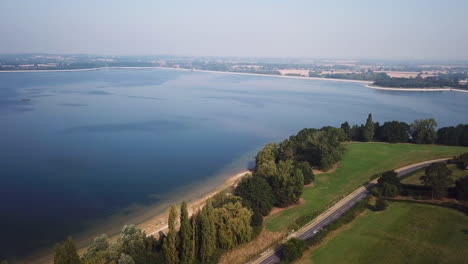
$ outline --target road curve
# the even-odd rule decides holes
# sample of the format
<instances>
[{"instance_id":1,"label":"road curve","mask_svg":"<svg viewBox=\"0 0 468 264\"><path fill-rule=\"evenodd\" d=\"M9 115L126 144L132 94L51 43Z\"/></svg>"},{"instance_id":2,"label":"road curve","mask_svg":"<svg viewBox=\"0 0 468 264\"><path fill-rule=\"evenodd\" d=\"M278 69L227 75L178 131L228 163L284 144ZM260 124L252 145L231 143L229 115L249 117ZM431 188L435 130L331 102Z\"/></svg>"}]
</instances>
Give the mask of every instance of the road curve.
<instances>
[{"instance_id":1,"label":"road curve","mask_svg":"<svg viewBox=\"0 0 468 264\"><path fill-rule=\"evenodd\" d=\"M306 225L296 232L288 236L283 242L284 242L293 237L295 237L304 240L311 238L331 222L337 219L357 203L370 194L371 190L377 183L377 178L364 186L358 188L321 214L308 224ZM270 249L262 253L260 257L253 261L249 262L249 264L268 264L279 263L283 254L282 249L282 245L274 249ZM450 158L441 158L443 159L438 159L426 161L402 167L394 171L398 173L399 177L403 176L424 167L428 166L432 163L443 162L448 160Z\"/></svg>"}]
</instances>

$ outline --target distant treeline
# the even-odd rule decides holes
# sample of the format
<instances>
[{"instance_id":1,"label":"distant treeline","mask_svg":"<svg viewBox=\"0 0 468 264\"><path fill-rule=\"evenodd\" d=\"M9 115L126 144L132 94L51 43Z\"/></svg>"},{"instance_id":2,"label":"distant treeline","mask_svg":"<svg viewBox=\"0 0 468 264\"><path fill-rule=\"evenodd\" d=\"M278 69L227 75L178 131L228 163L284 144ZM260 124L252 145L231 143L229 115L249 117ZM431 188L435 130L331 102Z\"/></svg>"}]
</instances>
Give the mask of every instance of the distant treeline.
<instances>
[{"instance_id":1,"label":"distant treeline","mask_svg":"<svg viewBox=\"0 0 468 264\"><path fill-rule=\"evenodd\" d=\"M348 140L365 142L372 141L377 141L393 143L437 144L459 146L468 146L468 124L460 124L455 127L443 127L437 130L436 131L437 123L435 119L419 119L410 124L398 121L392 121L381 123L372 121L372 115L369 114L366 124L356 125L350 126L348 122L341 123L341 127L346 135Z\"/></svg>"},{"instance_id":2,"label":"distant treeline","mask_svg":"<svg viewBox=\"0 0 468 264\"><path fill-rule=\"evenodd\" d=\"M371 71L364 71L366 72L354 73L340 73L324 74L323 76L319 76L316 74L311 72L310 77L322 77L329 78L342 79L361 80L370 81L385 80L391 78L385 73L380 72L376 73Z\"/></svg>"},{"instance_id":3,"label":"distant treeline","mask_svg":"<svg viewBox=\"0 0 468 264\"><path fill-rule=\"evenodd\" d=\"M407 88L413 88L444 87L448 87L464 89L468 89L468 84L460 84L460 80L466 80L468 77L467 73L452 73L450 74L443 74L435 76L423 78L419 76L415 78L385 78L375 79L373 85L385 87L391 87L400 88L398 87Z\"/></svg>"}]
</instances>

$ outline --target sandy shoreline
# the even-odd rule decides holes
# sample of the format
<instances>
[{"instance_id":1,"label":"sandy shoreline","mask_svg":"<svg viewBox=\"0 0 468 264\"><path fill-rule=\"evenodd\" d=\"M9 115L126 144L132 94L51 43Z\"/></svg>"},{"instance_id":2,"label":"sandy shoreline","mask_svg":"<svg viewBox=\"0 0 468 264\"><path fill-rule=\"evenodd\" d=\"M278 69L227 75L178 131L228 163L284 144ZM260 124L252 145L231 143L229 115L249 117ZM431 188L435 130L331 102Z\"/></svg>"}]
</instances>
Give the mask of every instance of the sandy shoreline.
<instances>
[{"instance_id":1,"label":"sandy shoreline","mask_svg":"<svg viewBox=\"0 0 468 264\"><path fill-rule=\"evenodd\" d=\"M370 85L366 85L367 88L379 90L397 91L416 92L421 92L421 91L425 92L444 91L449 91L464 92L468 92L468 90L465 90L453 88L430 87L424 88L403 88L389 87L385 87Z\"/></svg>"},{"instance_id":2,"label":"sandy shoreline","mask_svg":"<svg viewBox=\"0 0 468 264\"><path fill-rule=\"evenodd\" d=\"M357 80L347 79L325 78L318 77L296 76L291 76L268 74L249 73L239 72L218 71L191 69L180 68L166 67L160 67L154 66L156 67L103 67L83 69L75 69L53 70L8 70L0 71L0 73L5 72L12 73L19 72L23 73L34 72L69 72L86 71L90 71L110 69L155 69L178 70L185 71L202 72L224 74L246 75L257 76L271 77L282 78L298 79L313 80L320 80L331 81L344 82L365 83L369 84L373 82L369 81Z\"/></svg>"},{"instance_id":3,"label":"sandy shoreline","mask_svg":"<svg viewBox=\"0 0 468 264\"><path fill-rule=\"evenodd\" d=\"M169 206L172 204L180 204L183 200L187 201L190 215L203 207L208 199L209 199L219 192L237 184L241 178L250 173L252 171L246 170L228 177L222 184L215 187L210 186L189 192L183 192L186 194L177 195L177 199L164 202L158 205L149 207L148 210L149 212L138 218L137 223L132 222L139 228L145 232L148 236L152 235L156 235L160 232L165 232L168 226L167 222L169 211ZM33 263L48 264L53 263L53 248L46 248L48 249L43 249L28 257L20 260L26 263ZM96 235L91 236L91 233L95 233L100 230L98 225L95 230L89 231L84 231L78 240L74 239L80 254L83 254L89 244ZM111 241L116 240L119 235L118 231L112 234L107 233ZM122 226L118 226L116 230L121 230ZM100 232L99 234L106 233L104 232ZM156 211L156 214L151 214ZM147 215L152 215L148 217Z\"/></svg>"},{"instance_id":4,"label":"sandy shoreline","mask_svg":"<svg viewBox=\"0 0 468 264\"><path fill-rule=\"evenodd\" d=\"M404 88L386 87L374 86L372 81L358 80L346 79L326 78L318 77L296 76L277 75L269 74L246 73L242 72L236 72L218 71L190 69L181 68L163 67L158 67L103 67L83 69L50 70L10 70L0 71L0 73L5 72L11 73L18 72L26 73L31 72L68 72L91 71L110 69L156 69L173 70L186 71L201 72L222 74L243 75L257 76L268 77L285 78L294 79L311 80L328 81L341 82L356 83L360 83L367 84L364 86L371 89L382 90L395 91L418 92L423 91L428 92L441 91L445 91L468 92L468 90L465 90L453 88L442 88L438 87L418 88Z\"/></svg>"}]
</instances>

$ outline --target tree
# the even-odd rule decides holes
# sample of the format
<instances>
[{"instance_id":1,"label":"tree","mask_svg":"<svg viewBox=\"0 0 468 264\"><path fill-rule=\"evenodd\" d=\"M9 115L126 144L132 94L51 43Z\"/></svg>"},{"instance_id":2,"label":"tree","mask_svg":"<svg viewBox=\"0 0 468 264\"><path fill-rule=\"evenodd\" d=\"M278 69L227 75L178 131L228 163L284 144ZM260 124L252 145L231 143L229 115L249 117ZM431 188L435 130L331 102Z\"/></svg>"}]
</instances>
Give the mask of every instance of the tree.
<instances>
[{"instance_id":1,"label":"tree","mask_svg":"<svg viewBox=\"0 0 468 264\"><path fill-rule=\"evenodd\" d=\"M193 231L188 214L187 203L184 201L181 206L180 223L180 229L179 233L180 241L180 264L189 264L194 262L194 248Z\"/></svg>"},{"instance_id":2,"label":"tree","mask_svg":"<svg viewBox=\"0 0 468 264\"><path fill-rule=\"evenodd\" d=\"M273 207L274 199L271 187L268 183L264 178L258 176L254 176L250 175L243 178L236 188L235 191L235 195L240 196L245 204L254 211L258 211L261 215L265 216L268 215L272 207Z\"/></svg>"},{"instance_id":3,"label":"tree","mask_svg":"<svg viewBox=\"0 0 468 264\"><path fill-rule=\"evenodd\" d=\"M372 115L370 112L369 114L364 127L363 134L363 141L368 142L373 140L374 136L374 124L372 119Z\"/></svg>"},{"instance_id":4,"label":"tree","mask_svg":"<svg viewBox=\"0 0 468 264\"><path fill-rule=\"evenodd\" d=\"M284 245L283 250L283 260L289 263L296 259L300 258L303 254L304 249L305 251L306 245L305 241L295 238L291 238L291 239L287 241Z\"/></svg>"},{"instance_id":5,"label":"tree","mask_svg":"<svg viewBox=\"0 0 468 264\"><path fill-rule=\"evenodd\" d=\"M217 233L217 238L219 247L223 249L230 249L240 244L250 241L252 237L253 230L251 225L252 211L242 206L241 202L231 203L223 205L223 207L214 209L214 216Z\"/></svg>"},{"instance_id":6,"label":"tree","mask_svg":"<svg viewBox=\"0 0 468 264\"><path fill-rule=\"evenodd\" d=\"M397 186L399 189L401 185L400 180L397 173L393 170L389 171L384 172L380 177L379 176L378 183L381 184L386 183Z\"/></svg>"},{"instance_id":7,"label":"tree","mask_svg":"<svg viewBox=\"0 0 468 264\"><path fill-rule=\"evenodd\" d=\"M208 263L214 253L216 249L216 230L215 221L214 210L210 202L208 202L201 212L199 222L200 227L199 250L199 259L201 263Z\"/></svg>"},{"instance_id":8,"label":"tree","mask_svg":"<svg viewBox=\"0 0 468 264\"><path fill-rule=\"evenodd\" d=\"M364 126L353 125L351 129L351 140L356 141L362 141L363 139L362 133L364 129Z\"/></svg>"},{"instance_id":9,"label":"tree","mask_svg":"<svg viewBox=\"0 0 468 264\"><path fill-rule=\"evenodd\" d=\"M55 248L54 260L54 264L81 264L80 259L73 241L71 237L68 237L65 242L57 244Z\"/></svg>"},{"instance_id":10,"label":"tree","mask_svg":"<svg viewBox=\"0 0 468 264\"><path fill-rule=\"evenodd\" d=\"M276 205L282 207L287 206L298 201L303 190L304 179L301 171L295 168L291 159L286 161L279 161L277 169L277 174L269 179L269 182L272 188L273 193L276 198Z\"/></svg>"},{"instance_id":11,"label":"tree","mask_svg":"<svg viewBox=\"0 0 468 264\"><path fill-rule=\"evenodd\" d=\"M455 183L455 187L456 195L457 200L468 200L468 176L467 176L457 180Z\"/></svg>"},{"instance_id":12,"label":"tree","mask_svg":"<svg viewBox=\"0 0 468 264\"><path fill-rule=\"evenodd\" d=\"M296 168L300 169L303 175L304 179L304 185L307 185L313 182L314 180L314 174L311 165L306 161L301 161L303 162L299 162L296 164Z\"/></svg>"},{"instance_id":13,"label":"tree","mask_svg":"<svg viewBox=\"0 0 468 264\"><path fill-rule=\"evenodd\" d=\"M409 135L410 129L409 125L404 122L392 121L390 122L385 122L382 127L381 130L381 140L386 142L395 143L405 143L409 141Z\"/></svg>"},{"instance_id":14,"label":"tree","mask_svg":"<svg viewBox=\"0 0 468 264\"><path fill-rule=\"evenodd\" d=\"M319 130L315 129L302 129L297 135L290 138L290 140L295 141L297 146L297 151L296 160L305 161L309 162L311 166L316 166L323 170L326 170L330 168L340 160L344 154L345 148L343 147L342 142L345 138L343 130L339 128L325 127Z\"/></svg>"},{"instance_id":15,"label":"tree","mask_svg":"<svg viewBox=\"0 0 468 264\"><path fill-rule=\"evenodd\" d=\"M105 252L109 247L109 243L107 234L103 234L100 236L95 238L94 240L88 248L86 252L83 256L84 259L90 260L95 257L95 256L101 252Z\"/></svg>"},{"instance_id":16,"label":"tree","mask_svg":"<svg viewBox=\"0 0 468 264\"><path fill-rule=\"evenodd\" d=\"M432 199L436 198L438 199L446 195L448 186L452 183L452 179L450 178L452 171L448 168L447 168L446 164L440 163L433 163L425 169L425 175L420 178L421 182L426 186L431 187L432 191Z\"/></svg>"},{"instance_id":17,"label":"tree","mask_svg":"<svg viewBox=\"0 0 468 264\"><path fill-rule=\"evenodd\" d=\"M163 248L164 257L167 264L178 264L179 262L179 256L177 248L177 233L175 229L177 215L177 211L175 206L171 206L168 222L169 229L168 233L163 242L162 248Z\"/></svg>"},{"instance_id":18,"label":"tree","mask_svg":"<svg viewBox=\"0 0 468 264\"><path fill-rule=\"evenodd\" d=\"M387 202L384 198L380 197L379 197L376 202L375 206L375 210L379 211L383 211L384 210L388 207L388 203Z\"/></svg>"},{"instance_id":19,"label":"tree","mask_svg":"<svg viewBox=\"0 0 468 264\"><path fill-rule=\"evenodd\" d=\"M346 136L348 141L352 139L351 127L350 126L348 122L347 121L341 124L341 128L344 132Z\"/></svg>"},{"instance_id":20,"label":"tree","mask_svg":"<svg viewBox=\"0 0 468 264\"><path fill-rule=\"evenodd\" d=\"M384 183L381 184L379 188L380 190L380 194L385 197L394 197L399 195L399 188L395 185L384 182Z\"/></svg>"},{"instance_id":21,"label":"tree","mask_svg":"<svg viewBox=\"0 0 468 264\"><path fill-rule=\"evenodd\" d=\"M133 225L125 225L122 230L121 235L117 242L120 247L120 252L132 257L132 260L136 263L144 263L146 255L145 247L145 243L146 235L143 231L137 228Z\"/></svg>"},{"instance_id":22,"label":"tree","mask_svg":"<svg viewBox=\"0 0 468 264\"><path fill-rule=\"evenodd\" d=\"M268 161L272 161L275 162L278 154L278 145L275 143L268 143L257 155L256 160L256 164L258 165Z\"/></svg>"},{"instance_id":23,"label":"tree","mask_svg":"<svg viewBox=\"0 0 468 264\"><path fill-rule=\"evenodd\" d=\"M437 122L432 118L430 119L422 119L416 120L411 124L410 128L411 134L413 141L417 144L431 144L435 143L437 136L437 134L435 129L437 126Z\"/></svg>"}]
</instances>

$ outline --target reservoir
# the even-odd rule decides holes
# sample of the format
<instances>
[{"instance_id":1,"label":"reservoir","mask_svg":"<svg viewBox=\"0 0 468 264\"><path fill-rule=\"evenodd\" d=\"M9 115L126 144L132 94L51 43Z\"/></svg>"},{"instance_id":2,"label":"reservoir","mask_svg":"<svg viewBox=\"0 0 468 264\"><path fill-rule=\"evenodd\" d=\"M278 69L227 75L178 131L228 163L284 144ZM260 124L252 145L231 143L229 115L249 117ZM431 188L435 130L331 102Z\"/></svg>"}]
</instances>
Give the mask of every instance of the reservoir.
<instances>
[{"instance_id":1,"label":"reservoir","mask_svg":"<svg viewBox=\"0 0 468 264\"><path fill-rule=\"evenodd\" d=\"M125 223L134 223L160 211L150 209L178 200L179 195L193 193L202 188L209 189L221 183L230 176L251 166L257 151L266 143L280 141L306 127L338 126L346 120L352 125L364 123L369 113L380 123L395 120L409 122L422 118L435 118L440 127L468 122L468 93L454 92L409 92L366 89L365 84L329 81L158 69L103 69L93 71L57 72L0 73L0 226L0 258L22 257L42 248L49 247L69 235L77 236L88 230L100 230L89 232L90 238L104 232L117 232Z\"/></svg>"}]
</instances>

